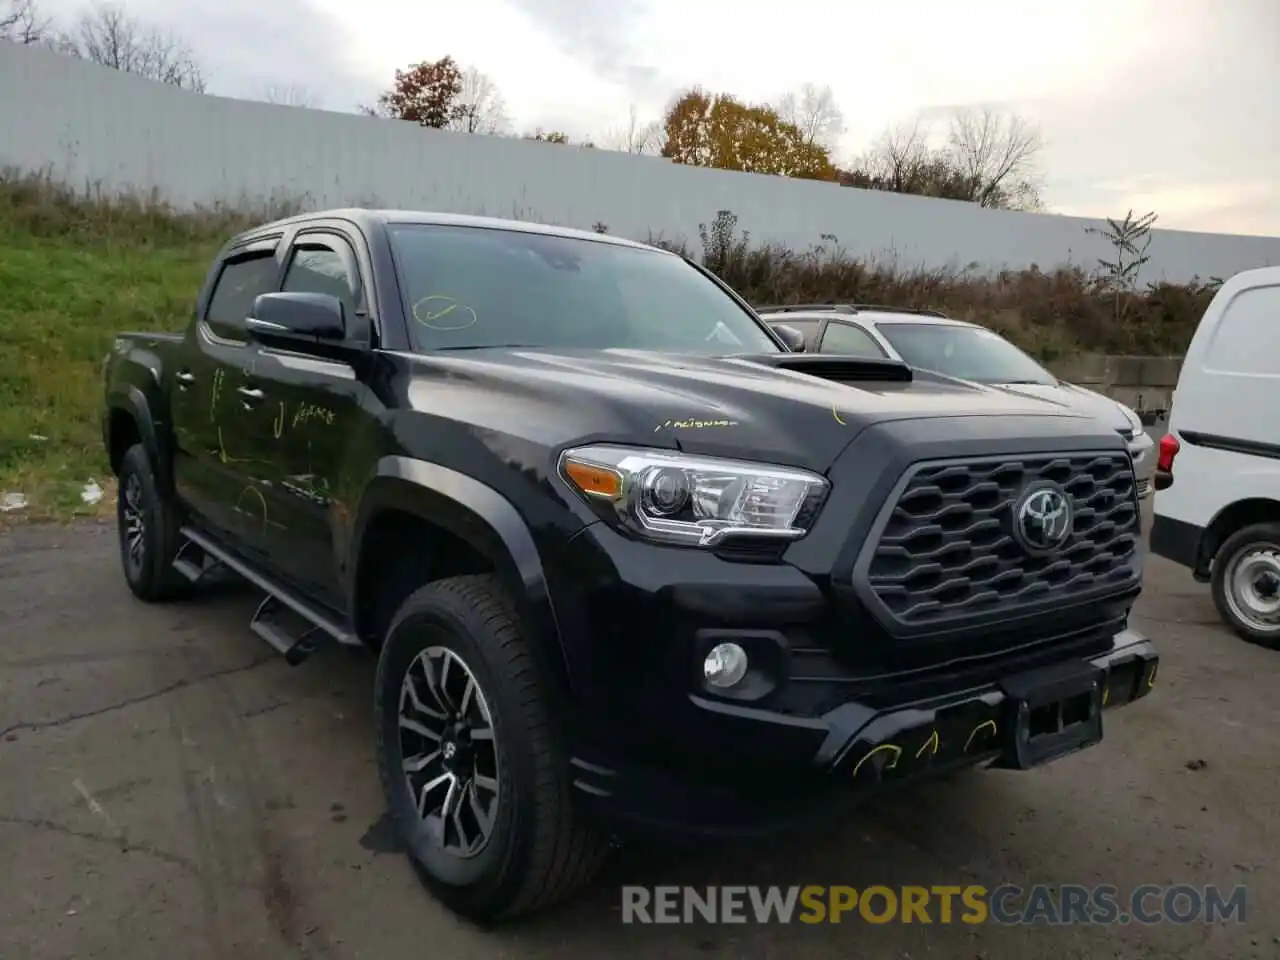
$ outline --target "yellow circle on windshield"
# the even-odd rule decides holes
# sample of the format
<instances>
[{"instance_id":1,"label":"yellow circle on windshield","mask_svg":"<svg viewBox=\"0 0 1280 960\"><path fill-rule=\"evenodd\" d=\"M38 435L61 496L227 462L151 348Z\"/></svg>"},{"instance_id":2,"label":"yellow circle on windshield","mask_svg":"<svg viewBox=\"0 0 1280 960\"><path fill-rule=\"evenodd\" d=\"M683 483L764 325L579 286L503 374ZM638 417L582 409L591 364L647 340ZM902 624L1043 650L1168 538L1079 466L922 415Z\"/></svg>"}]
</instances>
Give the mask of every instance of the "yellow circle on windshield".
<instances>
[{"instance_id":1,"label":"yellow circle on windshield","mask_svg":"<svg viewBox=\"0 0 1280 960\"><path fill-rule=\"evenodd\" d=\"M477 323L478 318L473 308L451 297L442 295L430 295L415 302L412 309L412 314L416 322L430 329L445 332L463 330Z\"/></svg>"}]
</instances>

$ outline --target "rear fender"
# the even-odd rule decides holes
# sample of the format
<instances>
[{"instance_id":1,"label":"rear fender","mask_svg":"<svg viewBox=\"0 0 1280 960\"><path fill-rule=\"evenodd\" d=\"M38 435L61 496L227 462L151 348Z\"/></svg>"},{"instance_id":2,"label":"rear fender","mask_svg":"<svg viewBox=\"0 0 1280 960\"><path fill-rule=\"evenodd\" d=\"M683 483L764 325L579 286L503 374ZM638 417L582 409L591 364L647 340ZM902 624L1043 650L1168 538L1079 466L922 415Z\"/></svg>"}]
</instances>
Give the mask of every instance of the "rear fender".
<instances>
[{"instance_id":1,"label":"rear fender","mask_svg":"<svg viewBox=\"0 0 1280 960\"><path fill-rule=\"evenodd\" d=\"M105 429L107 433L105 440L108 452L113 448L115 439L110 432L111 413L117 411L128 414L135 422L140 439L149 457L158 484L165 495L173 494L172 474L168 457L160 439L150 402L139 387L129 384L113 388L108 397L107 407L109 416Z\"/></svg>"}]
</instances>

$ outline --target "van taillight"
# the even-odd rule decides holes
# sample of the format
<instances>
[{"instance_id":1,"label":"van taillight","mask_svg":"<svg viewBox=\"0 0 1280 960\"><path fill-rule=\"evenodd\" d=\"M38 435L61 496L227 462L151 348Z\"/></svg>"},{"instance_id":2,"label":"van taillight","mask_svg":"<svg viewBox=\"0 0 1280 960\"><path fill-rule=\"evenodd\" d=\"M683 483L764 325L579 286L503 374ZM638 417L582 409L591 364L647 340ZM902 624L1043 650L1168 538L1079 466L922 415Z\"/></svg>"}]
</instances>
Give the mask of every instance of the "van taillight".
<instances>
[{"instance_id":1,"label":"van taillight","mask_svg":"<svg viewBox=\"0 0 1280 960\"><path fill-rule=\"evenodd\" d=\"M1174 460L1180 449L1180 442L1174 434L1166 433L1159 441L1158 459L1156 469L1161 472L1172 473Z\"/></svg>"}]
</instances>

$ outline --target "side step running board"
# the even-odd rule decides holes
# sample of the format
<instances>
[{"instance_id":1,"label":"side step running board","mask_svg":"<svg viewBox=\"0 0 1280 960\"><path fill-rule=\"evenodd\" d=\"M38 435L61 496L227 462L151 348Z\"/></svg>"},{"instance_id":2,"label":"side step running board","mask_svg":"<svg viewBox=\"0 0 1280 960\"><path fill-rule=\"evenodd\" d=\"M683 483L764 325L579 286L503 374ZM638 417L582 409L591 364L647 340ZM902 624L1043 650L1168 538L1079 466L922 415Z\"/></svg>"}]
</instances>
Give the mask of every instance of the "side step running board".
<instances>
[{"instance_id":1,"label":"side step running board","mask_svg":"<svg viewBox=\"0 0 1280 960\"><path fill-rule=\"evenodd\" d=\"M316 650L316 634L322 629L314 625L299 636L292 633L277 620L280 612L280 601L271 594L267 594L259 605L250 623L250 628L252 632L283 656L290 665L298 665Z\"/></svg>"},{"instance_id":2,"label":"side step running board","mask_svg":"<svg viewBox=\"0 0 1280 960\"><path fill-rule=\"evenodd\" d=\"M199 583L205 576L223 565L220 561L212 557L197 543L190 539L184 539L172 564L179 573L193 584Z\"/></svg>"},{"instance_id":3,"label":"side step running board","mask_svg":"<svg viewBox=\"0 0 1280 960\"><path fill-rule=\"evenodd\" d=\"M179 533L186 541L174 562L174 567L194 582L216 566L225 566L268 594L259 605L250 623L250 629L279 653L292 665L299 664L315 651L320 634L325 634L340 644L348 646L363 646L356 635L328 615L247 564L200 531L190 527L183 527ZM281 615L289 611L309 625L300 631L292 631L282 622ZM191 544L203 555L200 560L212 559L214 564L198 563L183 556Z\"/></svg>"}]
</instances>

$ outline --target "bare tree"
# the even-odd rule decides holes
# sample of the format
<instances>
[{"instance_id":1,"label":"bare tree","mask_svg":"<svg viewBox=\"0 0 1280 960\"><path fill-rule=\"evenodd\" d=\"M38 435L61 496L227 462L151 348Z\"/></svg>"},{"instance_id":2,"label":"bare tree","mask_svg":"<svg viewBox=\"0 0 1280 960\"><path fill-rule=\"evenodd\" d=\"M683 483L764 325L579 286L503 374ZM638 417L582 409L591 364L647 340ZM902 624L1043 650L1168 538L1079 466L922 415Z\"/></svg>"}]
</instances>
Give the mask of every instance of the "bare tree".
<instances>
[{"instance_id":1,"label":"bare tree","mask_svg":"<svg viewBox=\"0 0 1280 960\"><path fill-rule=\"evenodd\" d=\"M496 84L491 78L474 67L468 67L463 72L461 89L456 97L452 116L445 129L474 134L494 134L503 132L507 128L508 121L505 111L505 104Z\"/></svg>"},{"instance_id":2,"label":"bare tree","mask_svg":"<svg viewBox=\"0 0 1280 960\"><path fill-rule=\"evenodd\" d=\"M205 92L205 80L190 48L178 38L145 25L128 16L121 7L111 4L100 4L81 15L72 31L64 35L60 45L66 52L105 66L197 92Z\"/></svg>"},{"instance_id":3,"label":"bare tree","mask_svg":"<svg viewBox=\"0 0 1280 960\"><path fill-rule=\"evenodd\" d=\"M640 122L636 108L633 103L629 108L628 126L610 131L601 139L604 149L641 155L658 153L661 149L664 131L662 123L657 120Z\"/></svg>"},{"instance_id":4,"label":"bare tree","mask_svg":"<svg viewBox=\"0 0 1280 960\"><path fill-rule=\"evenodd\" d=\"M840 172L838 179L842 185L954 200L971 200L973 192L968 180L957 167L947 151L930 145L930 129L922 127L918 118L915 122L889 127L851 169Z\"/></svg>"},{"instance_id":5,"label":"bare tree","mask_svg":"<svg viewBox=\"0 0 1280 960\"><path fill-rule=\"evenodd\" d=\"M51 23L49 19L41 15L33 0L8 0L7 5L0 9L0 39L6 40L24 45L32 45L46 42L51 33Z\"/></svg>"},{"instance_id":6,"label":"bare tree","mask_svg":"<svg viewBox=\"0 0 1280 960\"><path fill-rule=\"evenodd\" d=\"M889 127L855 165L873 182L877 188L902 193L919 193L921 174L929 164L933 152L928 145L927 133L917 121L910 124L905 123Z\"/></svg>"},{"instance_id":7,"label":"bare tree","mask_svg":"<svg viewBox=\"0 0 1280 960\"><path fill-rule=\"evenodd\" d=\"M797 127L807 145L818 145L830 150L835 148L845 128L843 114L838 105L831 87L826 85L820 87L811 83L806 83L797 90L784 94L773 107L780 119Z\"/></svg>"},{"instance_id":8,"label":"bare tree","mask_svg":"<svg viewBox=\"0 0 1280 960\"><path fill-rule=\"evenodd\" d=\"M1040 186L1036 166L1037 157L1043 147L1043 140L1038 129L1027 119L1015 114L1005 115L985 108L979 111L968 109L960 110L952 117L948 138L949 152L956 167L971 182L973 193L972 200L981 206L1026 209L1040 208Z\"/></svg>"},{"instance_id":9,"label":"bare tree","mask_svg":"<svg viewBox=\"0 0 1280 960\"><path fill-rule=\"evenodd\" d=\"M269 84L263 90L261 97L265 102L273 104L313 109L318 106L318 98L309 90L301 85L289 84Z\"/></svg>"}]
</instances>

